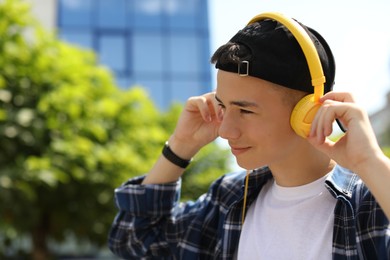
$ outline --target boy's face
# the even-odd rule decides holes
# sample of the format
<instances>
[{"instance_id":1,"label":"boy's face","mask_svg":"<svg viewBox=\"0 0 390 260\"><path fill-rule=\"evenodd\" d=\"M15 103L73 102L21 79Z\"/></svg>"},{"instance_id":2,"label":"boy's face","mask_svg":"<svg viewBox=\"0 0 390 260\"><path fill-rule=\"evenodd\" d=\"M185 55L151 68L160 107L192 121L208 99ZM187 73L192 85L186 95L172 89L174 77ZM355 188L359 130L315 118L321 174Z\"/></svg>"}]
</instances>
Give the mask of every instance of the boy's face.
<instances>
[{"instance_id":1,"label":"boy's face","mask_svg":"<svg viewBox=\"0 0 390 260\"><path fill-rule=\"evenodd\" d=\"M295 134L290 125L290 116L293 106L286 101L286 90L276 84L253 77L248 76L242 77L235 73L218 70L217 83L216 98L223 111L223 118L219 130L219 135L228 141L232 151L235 156L240 167L247 169L254 169L266 165L270 167L286 163L290 155L295 152L298 143L304 140Z\"/></svg>"}]
</instances>

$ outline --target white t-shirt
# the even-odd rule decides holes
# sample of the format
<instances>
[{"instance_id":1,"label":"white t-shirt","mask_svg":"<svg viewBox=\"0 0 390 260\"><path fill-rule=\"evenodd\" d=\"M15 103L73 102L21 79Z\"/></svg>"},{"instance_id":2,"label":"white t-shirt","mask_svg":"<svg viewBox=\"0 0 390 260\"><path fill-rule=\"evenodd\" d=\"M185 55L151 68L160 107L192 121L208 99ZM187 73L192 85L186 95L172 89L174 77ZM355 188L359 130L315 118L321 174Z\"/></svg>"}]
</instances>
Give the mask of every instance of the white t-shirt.
<instances>
[{"instance_id":1,"label":"white t-shirt","mask_svg":"<svg viewBox=\"0 0 390 260\"><path fill-rule=\"evenodd\" d=\"M334 217L334 209L336 202L324 185L326 175L324 177L308 184L296 187L282 187L276 184L274 180L269 181L263 188L255 201L248 210L240 238L238 250L238 260L265 259L287 259L292 260L317 259L332 259L332 241Z\"/></svg>"}]
</instances>

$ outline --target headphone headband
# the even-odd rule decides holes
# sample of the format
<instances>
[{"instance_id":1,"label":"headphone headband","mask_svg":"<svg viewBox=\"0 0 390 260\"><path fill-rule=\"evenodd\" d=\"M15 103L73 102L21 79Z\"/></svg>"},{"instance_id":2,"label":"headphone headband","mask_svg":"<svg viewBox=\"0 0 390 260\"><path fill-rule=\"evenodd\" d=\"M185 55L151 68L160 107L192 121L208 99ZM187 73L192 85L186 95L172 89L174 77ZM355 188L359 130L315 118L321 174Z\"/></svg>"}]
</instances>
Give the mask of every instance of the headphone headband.
<instances>
[{"instance_id":1,"label":"headphone headband","mask_svg":"<svg viewBox=\"0 0 390 260\"><path fill-rule=\"evenodd\" d=\"M313 42L308 34L302 26L296 21L281 14L273 12L266 12L258 15L254 17L249 21L248 25L262 20L271 19L281 23L283 25L290 31L295 38L299 44L303 52L307 62L309 69L311 77L311 81L314 88L314 101L317 102L324 93L324 84L326 80L323 71L319 56Z\"/></svg>"}]
</instances>

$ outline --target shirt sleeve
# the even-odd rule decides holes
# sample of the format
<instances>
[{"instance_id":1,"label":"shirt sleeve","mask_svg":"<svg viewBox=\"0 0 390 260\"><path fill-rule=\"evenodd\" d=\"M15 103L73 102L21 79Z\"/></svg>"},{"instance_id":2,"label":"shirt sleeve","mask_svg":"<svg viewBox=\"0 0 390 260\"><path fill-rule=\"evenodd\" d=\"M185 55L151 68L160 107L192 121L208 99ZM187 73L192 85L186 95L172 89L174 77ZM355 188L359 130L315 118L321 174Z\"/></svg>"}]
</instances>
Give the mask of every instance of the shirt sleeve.
<instances>
[{"instance_id":1,"label":"shirt sleeve","mask_svg":"<svg viewBox=\"0 0 390 260\"><path fill-rule=\"evenodd\" d=\"M120 187L115 190L115 202L119 210L118 214L115 218L110 231L108 243L110 248L114 254L128 259L136 256L157 255L162 257L170 255L170 246L167 237L168 235L167 230L173 232L172 228L169 228L172 211L178 202L180 197L181 180L172 183L153 185L142 185L141 183L144 177L136 177L128 181Z\"/></svg>"},{"instance_id":2,"label":"shirt sleeve","mask_svg":"<svg viewBox=\"0 0 390 260\"><path fill-rule=\"evenodd\" d=\"M231 207L242 195L243 174L223 175L212 183L207 193L203 194L195 201L180 202L181 179L172 183L153 185L142 185L142 177L131 179L115 191L115 201L119 209L111 228L108 241L109 247L114 254L126 259L213 259L221 250L223 236L230 237L231 233L236 231L236 227L241 219L241 208L237 209L229 221L229 228L225 228L226 215ZM228 232L227 236L224 232Z\"/></svg>"},{"instance_id":3,"label":"shirt sleeve","mask_svg":"<svg viewBox=\"0 0 390 260\"><path fill-rule=\"evenodd\" d=\"M174 205L179 199L180 195L181 181L171 183L154 185L156 184L140 185L144 177L138 177L130 180L120 187L115 190L115 202L120 211L125 211L137 216L145 217L147 216L151 217L155 216L169 215Z\"/></svg>"},{"instance_id":4,"label":"shirt sleeve","mask_svg":"<svg viewBox=\"0 0 390 260\"><path fill-rule=\"evenodd\" d=\"M356 217L356 239L358 246L359 258L366 259L390 259L390 222L389 220L371 192L369 190L362 181L359 181L354 198L354 205Z\"/></svg>"}]
</instances>

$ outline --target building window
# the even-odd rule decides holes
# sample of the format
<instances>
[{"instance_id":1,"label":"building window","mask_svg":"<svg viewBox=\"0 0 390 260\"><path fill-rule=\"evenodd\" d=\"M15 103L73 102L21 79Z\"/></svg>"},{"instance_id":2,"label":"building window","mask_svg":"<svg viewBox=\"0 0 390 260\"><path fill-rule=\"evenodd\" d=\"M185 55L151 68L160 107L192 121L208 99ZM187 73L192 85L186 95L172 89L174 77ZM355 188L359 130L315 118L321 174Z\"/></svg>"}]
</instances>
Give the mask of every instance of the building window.
<instances>
[{"instance_id":1,"label":"building window","mask_svg":"<svg viewBox=\"0 0 390 260\"><path fill-rule=\"evenodd\" d=\"M112 29L124 29L128 26L127 17L127 13L130 8L129 7L126 0L96 0L97 8L97 25L99 28Z\"/></svg>"},{"instance_id":2,"label":"building window","mask_svg":"<svg viewBox=\"0 0 390 260\"><path fill-rule=\"evenodd\" d=\"M114 72L119 74L123 73L125 74L128 69L127 62L126 48L128 44L126 35L122 34L101 34L98 38L98 47L99 59L102 64L105 64L111 68Z\"/></svg>"},{"instance_id":3,"label":"building window","mask_svg":"<svg viewBox=\"0 0 390 260\"><path fill-rule=\"evenodd\" d=\"M110 68L116 77L118 85L125 88L135 85L140 85L146 88L159 107L166 107L174 100L183 101L192 95L197 95L210 90L211 83L210 66L208 62L210 54L209 47L209 37L207 13L207 0L59 0L58 9L58 22L59 36L69 42L96 51L100 62Z\"/></svg>"},{"instance_id":4,"label":"building window","mask_svg":"<svg viewBox=\"0 0 390 260\"><path fill-rule=\"evenodd\" d=\"M59 23L63 28L92 27L92 16L91 18L93 6L93 0L59 0Z\"/></svg>"},{"instance_id":5,"label":"building window","mask_svg":"<svg viewBox=\"0 0 390 260\"><path fill-rule=\"evenodd\" d=\"M134 32L132 39L132 47L131 51L132 59L134 63L134 76L139 78L148 76L153 77L157 76L161 77L164 72L164 64L167 59L164 54L164 47L166 44L166 36L159 32L146 32L143 31L139 32Z\"/></svg>"}]
</instances>

